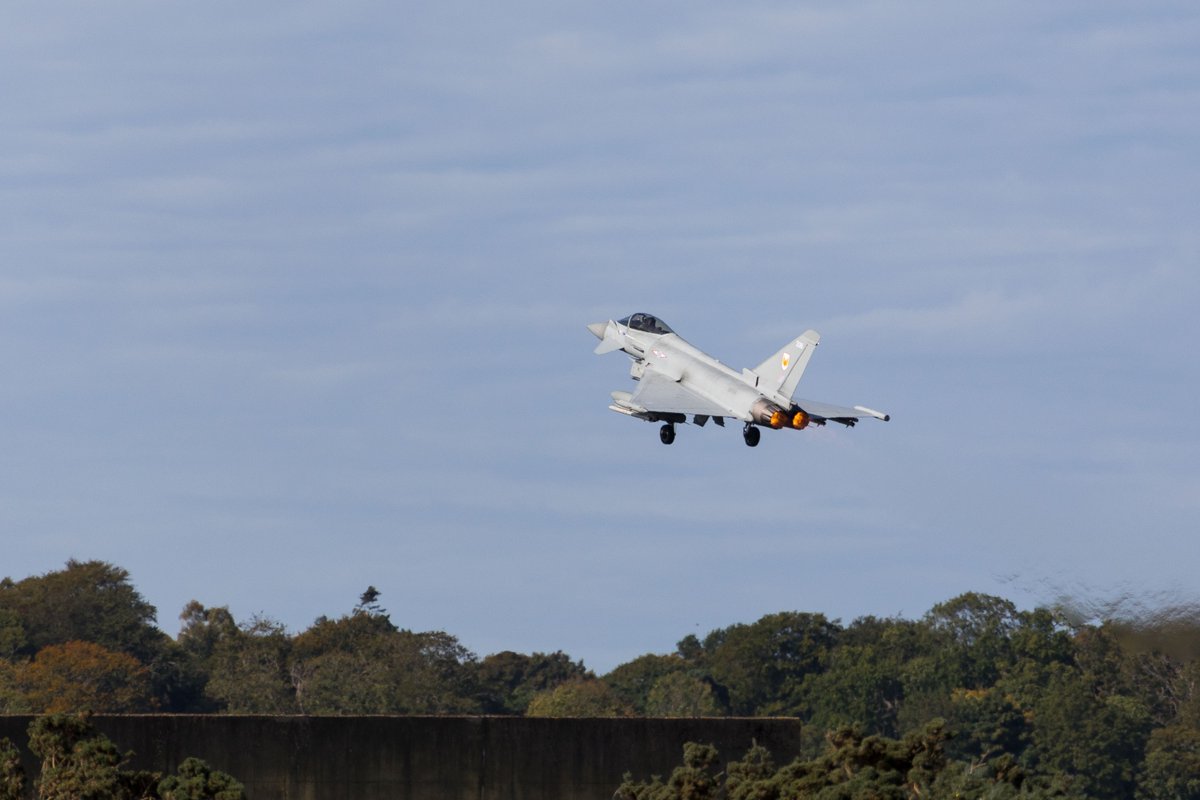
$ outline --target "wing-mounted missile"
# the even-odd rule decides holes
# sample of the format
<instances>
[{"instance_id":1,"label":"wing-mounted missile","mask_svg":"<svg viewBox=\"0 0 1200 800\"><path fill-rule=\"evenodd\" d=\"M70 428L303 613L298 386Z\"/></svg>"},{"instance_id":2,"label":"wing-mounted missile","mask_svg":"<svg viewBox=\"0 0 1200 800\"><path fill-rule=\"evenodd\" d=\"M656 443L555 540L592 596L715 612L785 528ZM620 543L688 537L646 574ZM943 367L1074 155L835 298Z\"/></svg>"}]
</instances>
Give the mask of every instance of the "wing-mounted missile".
<instances>
[{"instance_id":1,"label":"wing-mounted missile","mask_svg":"<svg viewBox=\"0 0 1200 800\"><path fill-rule=\"evenodd\" d=\"M628 416L645 419L645 409L632 402L632 393L621 391L615 391L611 393L613 402L609 407L609 409Z\"/></svg>"},{"instance_id":2,"label":"wing-mounted missile","mask_svg":"<svg viewBox=\"0 0 1200 800\"><path fill-rule=\"evenodd\" d=\"M890 421L890 415L885 413L874 410L860 405L854 406L855 410L863 413L885 422Z\"/></svg>"},{"instance_id":3,"label":"wing-mounted missile","mask_svg":"<svg viewBox=\"0 0 1200 800\"><path fill-rule=\"evenodd\" d=\"M688 419L685 414L677 412L664 412L650 411L637 404L630 393L615 390L612 394L613 403L609 406L610 410L632 417L652 422L665 422L673 424L682 424Z\"/></svg>"}]
</instances>

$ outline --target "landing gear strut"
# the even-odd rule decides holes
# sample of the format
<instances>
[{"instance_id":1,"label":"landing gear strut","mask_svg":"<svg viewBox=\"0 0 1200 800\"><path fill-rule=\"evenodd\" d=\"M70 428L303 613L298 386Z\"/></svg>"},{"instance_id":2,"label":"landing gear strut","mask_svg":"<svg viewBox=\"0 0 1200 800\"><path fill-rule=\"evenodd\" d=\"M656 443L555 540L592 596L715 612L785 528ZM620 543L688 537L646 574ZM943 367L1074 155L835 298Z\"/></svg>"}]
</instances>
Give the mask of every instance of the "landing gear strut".
<instances>
[{"instance_id":1,"label":"landing gear strut","mask_svg":"<svg viewBox=\"0 0 1200 800\"><path fill-rule=\"evenodd\" d=\"M667 423L660 428L660 440L665 445L671 445L675 439L676 434L675 429L673 424Z\"/></svg>"},{"instance_id":2,"label":"landing gear strut","mask_svg":"<svg viewBox=\"0 0 1200 800\"><path fill-rule=\"evenodd\" d=\"M747 423L744 427L743 434L746 445L750 447L755 447L759 444L761 432L757 426Z\"/></svg>"}]
</instances>

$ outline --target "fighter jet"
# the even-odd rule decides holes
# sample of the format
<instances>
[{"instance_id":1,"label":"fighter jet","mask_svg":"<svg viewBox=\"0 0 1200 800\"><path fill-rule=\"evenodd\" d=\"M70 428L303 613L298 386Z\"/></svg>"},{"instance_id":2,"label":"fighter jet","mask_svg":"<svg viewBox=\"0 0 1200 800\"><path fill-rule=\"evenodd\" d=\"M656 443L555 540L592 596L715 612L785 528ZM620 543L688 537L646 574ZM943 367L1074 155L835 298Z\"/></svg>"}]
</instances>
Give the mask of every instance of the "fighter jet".
<instances>
[{"instance_id":1,"label":"fighter jet","mask_svg":"<svg viewBox=\"0 0 1200 800\"><path fill-rule=\"evenodd\" d=\"M810 328L753 369L743 369L740 374L681 338L659 318L645 313L636 313L618 320L594 323L586 326L600 341L594 352L600 354L621 350L632 359L631 376L639 384L634 392L613 391L611 410L650 422L662 422L659 439L668 446L676 439L675 425L687 422L703 427L709 420L724 428L726 417L742 421L744 442L752 448L759 444L761 427L802 429L834 422L850 427L867 416L888 422L890 415L861 406L850 408L796 398L792 396L821 336Z\"/></svg>"}]
</instances>

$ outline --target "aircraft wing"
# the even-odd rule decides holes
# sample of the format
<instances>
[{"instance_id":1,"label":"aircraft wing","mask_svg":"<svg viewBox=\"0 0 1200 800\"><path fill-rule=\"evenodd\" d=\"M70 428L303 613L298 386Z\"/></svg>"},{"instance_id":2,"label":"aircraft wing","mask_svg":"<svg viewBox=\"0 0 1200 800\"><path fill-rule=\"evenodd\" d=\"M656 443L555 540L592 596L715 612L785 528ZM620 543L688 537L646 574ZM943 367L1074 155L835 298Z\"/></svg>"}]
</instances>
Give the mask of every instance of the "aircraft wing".
<instances>
[{"instance_id":1,"label":"aircraft wing","mask_svg":"<svg viewBox=\"0 0 1200 800\"><path fill-rule=\"evenodd\" d=\"M869 417L887 421L891 416L859 405L852 408L838 406L820 402L801 399L796 398L793 402L817 421L834 421L851 427L860 419Z\"/></svg>"},{"instance_id":2,"label":"aircraft wing","mask_svg":"<svg viewBox=\"0 0 1200 800\"><path fill-rule=\"evenodd\" d=\"M647 369L630 401L637 406L648 411L717 417L729 416L730 412L687 388L671 378Z\"/></svg>"}]
</instances>

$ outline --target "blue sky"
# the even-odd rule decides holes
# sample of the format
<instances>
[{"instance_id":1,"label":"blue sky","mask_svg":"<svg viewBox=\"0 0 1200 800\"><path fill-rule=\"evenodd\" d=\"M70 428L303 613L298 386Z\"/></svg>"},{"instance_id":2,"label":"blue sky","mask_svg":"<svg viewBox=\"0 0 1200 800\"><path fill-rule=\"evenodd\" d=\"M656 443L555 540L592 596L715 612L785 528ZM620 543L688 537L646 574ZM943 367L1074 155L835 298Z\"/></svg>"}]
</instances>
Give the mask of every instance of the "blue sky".
<instances>
[{"instance_id":1,"label":"blue sky","mask_svg":"<svg viewBox=\"0 0 1200 800\"><path fill-rule=\"evenodd\" d=\"M564 650L600 671L693 634L785 609L914 617L964 590L999 593L1027 607L1062 596L1195 598L1200 428L1193 407L1200 390L1200 233L1200 14L1192 3L551 3L69 3L10 3L0 10L0 420L0 520L4 574L19 578L95 557L126 567L170 634L187 600L276 617L294 630L349 609L369 583L400 626L451 631L475 652ZM770 435L746 449L736 428L682 428L673 447L659 445L654 427L608 412L609 391L631 388L622 356L595 357L585 323L649 310L726 363L751 367L808 326L824 335L799 394L890 411L893 422Z\"/></svg>"}]
</instances>

